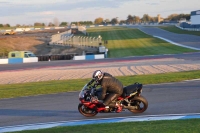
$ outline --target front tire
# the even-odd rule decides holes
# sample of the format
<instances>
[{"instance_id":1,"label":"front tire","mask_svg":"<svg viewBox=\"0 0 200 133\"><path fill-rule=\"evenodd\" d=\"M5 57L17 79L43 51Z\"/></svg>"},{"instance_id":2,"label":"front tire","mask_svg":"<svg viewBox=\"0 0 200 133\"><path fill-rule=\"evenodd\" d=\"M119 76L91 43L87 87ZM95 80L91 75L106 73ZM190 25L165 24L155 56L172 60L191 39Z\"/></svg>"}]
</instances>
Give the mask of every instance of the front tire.
<instances>
[{"instance_id":1,"label":"front tire","mask_svg":"<svg viewBox=\"0 0 200 133\"><path fill-rule=\"evenodd\" d=\"M137 96L133 97L131 100L130 98L131 104L131 106L136 106L136 109L131 110L129 109L130 112L137 113L141 113L145 111L148 107L148 102L145 97L141 96Z\"/></svg>"},{"instance_id":2,"label":"front tire","mask_svg":"<svg viewBox=\"0 0 200 133\"><path fill-rule=\"evenodd\" d=\"M91 117L95 116L98 112L94 110L90 109L83 104L81 103L79 103L78 108L79 112L83 115L87 117Z\"/></svg>"}]
</instances>

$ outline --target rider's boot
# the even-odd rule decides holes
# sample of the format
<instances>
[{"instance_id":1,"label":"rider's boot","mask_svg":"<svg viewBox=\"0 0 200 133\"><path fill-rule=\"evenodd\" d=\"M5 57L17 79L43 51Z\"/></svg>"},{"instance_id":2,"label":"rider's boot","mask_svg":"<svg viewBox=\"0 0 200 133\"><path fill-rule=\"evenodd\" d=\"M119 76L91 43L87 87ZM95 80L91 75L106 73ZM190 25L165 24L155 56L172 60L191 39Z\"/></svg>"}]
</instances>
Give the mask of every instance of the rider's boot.
<instances>
[{"instance_id":1,"label":"rider's boot","mask_svg":"<svg viewBox=\"0 0 200 133\"><path fill-rule=\"evenodd\" d=\"M109 109L109 106L105 106L106 109Z\"/></svg>"},{"instance_id":2,"label":"rider's boot","mask_svg":"<svg viewBox=\"0 0 200 133\"><path fill-rule=\"evenodd\" d=\"M123 108L122 107L119 103L116 103L116 109L117 107L116 113L117 113L121 112Z\"/></svg>"}]
</instances>

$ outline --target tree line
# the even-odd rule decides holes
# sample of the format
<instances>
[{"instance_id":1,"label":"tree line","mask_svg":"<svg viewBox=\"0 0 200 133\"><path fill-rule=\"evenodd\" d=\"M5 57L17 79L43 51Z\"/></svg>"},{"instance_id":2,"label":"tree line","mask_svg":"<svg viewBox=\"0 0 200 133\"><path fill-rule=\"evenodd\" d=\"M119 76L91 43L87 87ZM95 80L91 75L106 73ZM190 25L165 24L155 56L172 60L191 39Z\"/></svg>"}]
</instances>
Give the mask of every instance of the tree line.
<instances>
[{"instance_id":1,"label":"tree line","mask_svg":"<svg viewBox=\"0 0 200 133\"><path fill-rule=\"evenodd\" d=\"M117 17L111 19L105 19L101 17L99 17L94 20L94 22L90 21L79 21L68 23L70 22L61 22L61 24L57 18L54 18L53 22L49 22L48 24L37 22L36 22L32 25L24 25L16 24L15 28L16 27L46 27L44 26L52 27L59 26L63 27L68 26L72 24L74 24L78 26L81 25L85 25L102 24L125 24L142 23L154 23L158 22L158 16L154 17L151 16L147 14L145 14L141 17L134 15L128 15L126 20L119 20L119 18ZM163 18L161 22L167 22L172 21L177 22L182 19L190 20L190 14L172 14L167 17L168 18ZM0 24L0 27L11 27L10 24Z\"/></svg>"},{"instance_id":2,"label":"tree line","mask_svg":"<svg viewBox=\"0 0 200 133\"><path fill-rule=\"evenodd\" d=\"M142 23L153 23L158 22L158 16L154 17L147 15L149 14L145 14L140 18L139 16L133 15L128 15L126 20L118 20L118 17L112 18L111 20L107 19L105 19L105 20L101 17L95 19L94 24L125 24ZM163 18L161 22L171 22L169 21L177 22L182 19L190 20L190 14L172 14L167 17L168 18Z\"/></svg>"}]
</instances>

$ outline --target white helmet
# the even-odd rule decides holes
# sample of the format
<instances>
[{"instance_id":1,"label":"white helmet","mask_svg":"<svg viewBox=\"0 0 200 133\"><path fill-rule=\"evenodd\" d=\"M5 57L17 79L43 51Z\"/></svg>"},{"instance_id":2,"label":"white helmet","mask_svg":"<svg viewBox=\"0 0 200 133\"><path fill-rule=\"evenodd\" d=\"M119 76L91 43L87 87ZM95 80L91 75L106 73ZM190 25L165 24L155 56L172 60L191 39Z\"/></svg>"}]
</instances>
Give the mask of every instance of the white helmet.
<instances>
[{"instance_id":1,"label":"white helmet","mask_svg":"<svg viewBox=\"0 0 200 133\"><path fill-rule=\"evenodd\" d=\"M93 77L91 78L95 79L95 80L98 84L99 82L103 77L103 72L100 70L96 70L95 72L94 70Z\"/></svg>"}]
</instances>

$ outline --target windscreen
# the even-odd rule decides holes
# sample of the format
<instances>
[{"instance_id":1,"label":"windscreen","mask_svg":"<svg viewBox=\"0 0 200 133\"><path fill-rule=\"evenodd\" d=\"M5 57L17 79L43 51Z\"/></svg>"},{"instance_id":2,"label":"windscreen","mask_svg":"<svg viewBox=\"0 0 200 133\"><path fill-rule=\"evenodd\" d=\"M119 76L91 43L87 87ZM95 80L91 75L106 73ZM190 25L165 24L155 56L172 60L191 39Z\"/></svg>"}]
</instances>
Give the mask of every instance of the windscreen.
<instances>
[{"instance_id":1,"label":"windscreen","mask_svg":"<svg viewBox=\"0 0 200 133\"><path fill-rule=\"evenodd\" d=\"M28 56L31 57L36 57L34 54L30 53L28 53Z\"/></svg>"}]
</instances>

